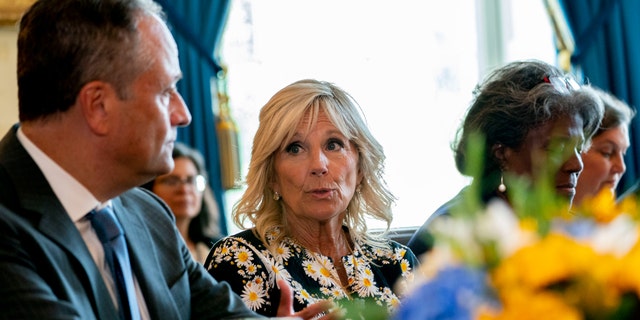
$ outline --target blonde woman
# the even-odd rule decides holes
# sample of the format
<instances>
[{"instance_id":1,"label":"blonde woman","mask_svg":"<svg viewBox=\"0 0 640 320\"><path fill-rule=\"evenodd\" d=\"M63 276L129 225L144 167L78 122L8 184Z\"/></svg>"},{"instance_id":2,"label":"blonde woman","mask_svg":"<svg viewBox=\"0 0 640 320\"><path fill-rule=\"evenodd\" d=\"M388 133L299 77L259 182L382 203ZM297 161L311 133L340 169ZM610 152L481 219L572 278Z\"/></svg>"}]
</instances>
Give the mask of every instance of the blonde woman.
<instances>
[{"instance_id":1,"label":"blonde woman","mask_svg":"<svg viewBox=\"0 0 640 320\"><path fill-rule=\"evenodd\" d=\"M285 279L294 290L294 310L300 310L307 305L320 300L332 300L339 304L345 301L369 300L375 305L384 306L384 311L390 311L399 301L399 289L404 281L411 279L413 270L417 264L415 255L406 247L396 242L369 234L364 218L369 217L384 221L389 225L392 219L391 206L395 199L383 181L384 154L382 147L371 134L356 103L350 95L331 83L313 80L300 80L278 91L261 110L259 127L254 138L246 191L234 208L234 219L238 226L251 228L216 242L204 265L216 279L227 281L252 310L267 316L274 316L280 294L276 284L277 279Z\"/></svg>"}]
</instances>

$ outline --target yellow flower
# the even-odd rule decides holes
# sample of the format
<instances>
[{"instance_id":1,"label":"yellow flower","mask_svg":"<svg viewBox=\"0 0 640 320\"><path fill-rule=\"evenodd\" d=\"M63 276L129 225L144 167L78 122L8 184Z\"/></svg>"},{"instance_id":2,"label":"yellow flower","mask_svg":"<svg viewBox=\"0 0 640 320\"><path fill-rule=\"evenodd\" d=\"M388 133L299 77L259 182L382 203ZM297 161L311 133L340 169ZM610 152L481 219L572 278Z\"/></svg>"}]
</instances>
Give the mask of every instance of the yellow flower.
<instances>
[{"instance_id":1,"label":"yellow flower","mask_svg":"<svg viewBox=\"0 0 640 320\"><path fill-rule=\"evenodd\" d=\"M638 271L640 267L640 242L636 242L635 246L623 257L620 259L619 268L612 280L613 284L623 292L628 291L635 291L640 297L640 272Z\"/></svg>"},{"instance_id":2,"label":"yellow flower","mask_svg":"<svg viewBox=\"0 0 640 320\"><path fill-rule=\"evenodd\" d=\"M560 295L550 292L530 292L520 291L510 296L509 299L503 301L503 309L498 313L492 313L485 310L480 312L476 319L485 320L507 320L511 319L526 320L532 320L545 319L552 320L556 319L561 320L579 320L583 318L578 310L565 302Z\"/></svg>"},{"instance_id":3,"label":"yellow flower","mask_svg":"<svg viewBox=\"0 0 640 320\"><path fill-rule=\"evenodd\" d=\"M624 198L618 203L618 210L621 212L627 213L628 214L636 220L638 219L639 213L638 215L637 201L636 197L630 196L628 196Z\"/></svg>"},{"instance_id":4,"label":"yellow flower","mask_svg":"<svg viewBox=\"0 0 640 320\"><path fill-rule=\"evenodd\" d=\"M538 225L537 220L536 220L532 218L522 218L519 222L519 226L521 230L531 232L535 231L538 229Z\"/></svg>"},{"instance_id":5,"label":"yellow flower","mask_svg":"<svg viewBox=\"0 0 640 320\"><path fill-rule=\"evenodd\" d=\"M598 223L608 223L615 219L619 215L623 213L629 214L633 216L637 216L636 201L635 197L627 197L619 203L617 203L615 193L610 189L605 188L593 197L585 198L577 211L584 215L593 217Z\"/></svg>"},{"instance_id":6,"label":"yellow flower","mask_svg":"<svg viewBox=\"0 0 640 320\"><path fill-rule=\"evenodd\" d=\"M543 287L568 278L591 267L596 256L595 252L590 247L578 243L564 235L552 233L538 242L522 248L504 260L493 272L493 283L498 287L523 286L534 289Z\"/></svg>"},{"instance_id":7,"label":"yellow flower","mask_svg":"<svg viewBox=\"0 0 640 320\"><path fill-rule=\"evenodd\" d=\"M597 316L608 315L617 308L620 301L620 291L611 283L617 274L620 279L629 275L619 275L619 260L612 254L599 254L590 247L562 234L551 233L546 237L532 245L523 248L504 260L491 274L491 279L500 299L504 303L505 309L496 319L510 319L522 312L522 319L534 319L548 311L550 314L540 318L555 319L555 315L562 315L556 319L573 318L574 313L580 310L586 315ZM637 257L640 263L640 249ZM561 304L555 300L562 300Z\"/></svg>"}]
</instances>

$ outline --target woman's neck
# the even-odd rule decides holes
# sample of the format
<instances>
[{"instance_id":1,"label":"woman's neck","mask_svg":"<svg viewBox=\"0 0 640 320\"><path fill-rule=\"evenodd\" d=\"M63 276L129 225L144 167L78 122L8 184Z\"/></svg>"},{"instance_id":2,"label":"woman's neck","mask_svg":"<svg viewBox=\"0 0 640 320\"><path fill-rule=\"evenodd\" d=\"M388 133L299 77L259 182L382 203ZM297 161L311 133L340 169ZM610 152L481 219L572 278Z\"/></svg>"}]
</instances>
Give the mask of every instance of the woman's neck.
<instances>
[{"instance_id":1,"label":"woman's neck","mask_svg":"<svg viewBox=\"0 0 640 320\"><path fill-rule=\"evenodd\" d=\"M305 226L298 226L290 230L289 234L301 245L311 251L330 257L335 260L351 253L352 244L347 233L341 226L337 227L333 226L333 227L322 225L314 227Z\"/></svg>"}]
</instances>

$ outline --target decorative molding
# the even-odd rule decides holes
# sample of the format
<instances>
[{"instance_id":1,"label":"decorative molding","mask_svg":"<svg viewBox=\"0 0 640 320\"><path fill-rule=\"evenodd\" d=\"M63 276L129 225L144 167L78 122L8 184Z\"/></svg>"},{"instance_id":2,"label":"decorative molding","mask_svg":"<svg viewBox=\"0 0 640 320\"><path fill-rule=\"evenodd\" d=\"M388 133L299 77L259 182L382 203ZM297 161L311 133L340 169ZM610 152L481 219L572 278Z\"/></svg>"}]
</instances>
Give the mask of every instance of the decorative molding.
<instances>
[{"instance_id":1,"label":"decorative molding","mask_svg":"<svg viewBox=\"0 0 640 320\"><path fill-rule=\"evenodd\" d=\"M24 12L36 1L34 0L0 0L0 25L15 25L18 21Z\"/></svg>"}]
</instances>

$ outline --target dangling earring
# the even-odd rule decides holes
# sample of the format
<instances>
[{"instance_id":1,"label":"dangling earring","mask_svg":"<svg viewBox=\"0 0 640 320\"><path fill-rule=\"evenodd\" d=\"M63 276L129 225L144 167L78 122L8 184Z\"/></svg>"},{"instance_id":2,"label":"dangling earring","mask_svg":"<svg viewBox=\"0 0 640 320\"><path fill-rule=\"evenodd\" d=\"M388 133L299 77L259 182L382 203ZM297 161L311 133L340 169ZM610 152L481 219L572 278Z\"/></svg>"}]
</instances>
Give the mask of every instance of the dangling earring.
<instances>
[{"instance_id":1,"label":"dangling earring","mask_svg":"<svg viewBox=\"0 0 640 320\"><path fill-rule=\"evenodd\" d=\"M498 191L499 191L503 193L506 191L506 185L504 183L503 174L501 173L500 181L500 185L498 187Z\"/></svg>"},{"instance_id":2,"label":"dangling earring","mask_svg":"<svg viewBox=\"0 0 640 320\"><path fill-rule=\"evenodd\" d=\"M500 179L500 183L498 187L498 191L504 193L506 190L506 186L504 183L504 171L506 167L506 162L505 147L502 143L497 143L492 147L492 151L496 162L499 166L501 173Z\"/></svg>"},{"instance_id":3,"label":"dangling earring","mask_svg":"<svg viewBox=\"0 0 640 320\"><path fill-rule=\"evenodd\" d=\"M361 192L361 184L359 184L358 186L357 184L356 190L355 190L357 194L360 194Z\"/></svg>"},{"instance_id":4,"label":"dangling earring","mask_svg":"<svg viewBox=\"0 0 640 320\"><path fill-rule=\"evenodd\" d=\"M281 197L279 193L276 191L275 190L273 197L273 198L275 201L279 201Z\"/></svg>"}]
</instances>

